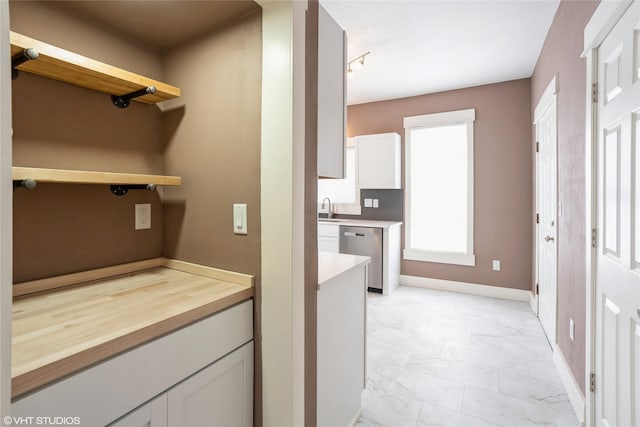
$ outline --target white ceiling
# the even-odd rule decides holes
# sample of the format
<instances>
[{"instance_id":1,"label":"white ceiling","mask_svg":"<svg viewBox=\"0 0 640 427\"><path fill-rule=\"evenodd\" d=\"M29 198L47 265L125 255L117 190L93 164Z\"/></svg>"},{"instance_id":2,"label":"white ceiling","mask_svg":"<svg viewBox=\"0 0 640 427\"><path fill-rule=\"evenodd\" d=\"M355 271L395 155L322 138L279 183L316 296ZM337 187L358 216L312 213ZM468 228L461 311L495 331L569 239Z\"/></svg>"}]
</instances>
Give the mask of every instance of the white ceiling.
<instances>
[{"instance_id":1,"label":"white ceiling","mask_svg":"<svg viewBox=\"0 0 640 427\"><path fill-rule=\"evenodd\" d=\"M369 51L364 67L348 80L348 101L349 105L418 95L530 77L559 3L558 0L457 1L357 0L321 0L321 4L346 31L348 39L348 60Z\"/></svg>"}]
</instances>

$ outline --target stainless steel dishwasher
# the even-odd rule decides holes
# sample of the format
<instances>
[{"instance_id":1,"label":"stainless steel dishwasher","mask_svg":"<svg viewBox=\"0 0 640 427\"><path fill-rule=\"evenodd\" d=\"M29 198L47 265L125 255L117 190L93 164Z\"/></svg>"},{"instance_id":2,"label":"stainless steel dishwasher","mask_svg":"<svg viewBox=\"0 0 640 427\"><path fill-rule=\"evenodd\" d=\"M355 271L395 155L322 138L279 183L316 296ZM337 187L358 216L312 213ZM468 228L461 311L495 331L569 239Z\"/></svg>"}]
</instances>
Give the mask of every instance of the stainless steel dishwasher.
<instances>
[{"instance_id":1,"label":"stainless steel dishwasher","mask_svg":"<svg viewBox=\"0 0 640 427\"><path fill-rule=\"evenodd\" d=\"M372 259L368 269L368 290L370 291L382 293L383 277L383 263L382 259L383 247L383 231L381 228L350 226L341 225L339 228L339 253L368 256Z\"/></svg>"}]
</instances>

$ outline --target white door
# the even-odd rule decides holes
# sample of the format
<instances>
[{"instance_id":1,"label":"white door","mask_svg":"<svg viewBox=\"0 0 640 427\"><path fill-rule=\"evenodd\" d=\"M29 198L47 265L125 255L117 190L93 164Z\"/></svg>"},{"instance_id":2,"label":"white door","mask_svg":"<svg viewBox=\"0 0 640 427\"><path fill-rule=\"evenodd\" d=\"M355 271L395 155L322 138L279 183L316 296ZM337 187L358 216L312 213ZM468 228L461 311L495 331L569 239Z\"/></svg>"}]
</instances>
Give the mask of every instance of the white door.
<instances>
[{"instance_id":1,"label":"white door","mask_svg":"<svg viewBox=\"0 0 640 427\"><path fill-rule=\"evenodd\" d=\"M536 161L536 201L538 218L536 238L537 242L537 280L539 293L538 298L538 316L551 346L555 343L556 335L557 243L557 173L556 91L556 82L554 77L542 97L535 111L535 125L538 150Z\"/></svg>"},{"instance_id":2,"label":"white door","mask_svg":"<svg viewBox=\"0 0 640 427\"><path fill-rule=\"evenodd\" d=\"M598 53L598 83L597 196L598 235L596 253L595 314L596 324L595 351L595 413L597 426L640 426L640 420L640 36L640 0L635 0L600 46Z\"/></svg>"}]
</instances>

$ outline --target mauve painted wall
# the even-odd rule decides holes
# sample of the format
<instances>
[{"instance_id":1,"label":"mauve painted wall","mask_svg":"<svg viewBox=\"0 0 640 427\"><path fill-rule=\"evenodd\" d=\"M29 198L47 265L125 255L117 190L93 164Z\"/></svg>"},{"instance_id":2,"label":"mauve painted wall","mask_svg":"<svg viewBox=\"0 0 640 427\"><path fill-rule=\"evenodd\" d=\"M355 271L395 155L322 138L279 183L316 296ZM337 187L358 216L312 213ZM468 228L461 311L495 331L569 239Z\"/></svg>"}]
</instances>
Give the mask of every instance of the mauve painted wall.
<instances>
[{"instance_id":1,"label":"mauve painted wall","mask_svg":"<svg viewBox=\"0 0 640 427\"><path fill-rule=\"evenodd\" d=\"M114 197L106 185L40 184L32 191L16 190L13 200L14 263L13 267L14 283L161 256L162 248L162 212L159 192L133 191L124 197ZM163 173L163 157L161 141L161 112L157 106L134 102L125 110L114 108L108 95L27 73L21 73L20 77L12 82L13 138L13 165L20 166L158 174ZM12 2L10 6L11 29L75 52L156 78L162 78L162 59L158 53L122 38L116 34L81 17L66 7L54 2ZM152 203L152 230L134 231L134 203Z\"/></svg>"},{"instance_id":2,"label":"mauve painted wall","mask_svg":"<svg viewBox=\"0 0 640 427\"><path fill-rule=\"evenodd\" d=\"M64 48L181 87L183 96L167 102L163 107L134 102L126 109L115 108L107 95L72 85L24 73L13 84L13 161L16 166L26 166L157 174L175 174L183 177L183 185L176 188L166 187L156 192L133 191L121 198L113 197L106 186L41 185L32 191L17 191L14 197L14 281L19 282L166 255L180 259L256 275L259 285L260 267L260 157L262 35L259 11L161 54L141 46L55 2L10 2L11 29ZM232 203L248 203L249 235L234 235L232 231ZM152 203L152 230L134 231L134 203Z\"/></svg>"},{"instance_id":3,"label":"mauve painted wall","mask_svg":"<svg viewBox=\"0 0 640 427\"><path fill-rule=\"evenodd\" d=\"M261 278L261 207L260 203L262 55L262 15L260 9L230 24L165 52L165 78L182 89L181 96L164 103L162 136L164 148L164 170L166 174L183 176L182 186L165 188L163 196L163 255L182 260L255 275L254 322L254 425L262 427ZM233 234L233 203L247 203L248 235Z\"/></svg>"},{"instance_id":4,"label":"mauve painted wall","mask_svg":"<svg viewBox=\"0 0 640 427\"><path fill-rule=\"evenodd\" d=\"M259 10L230 25L167 51L165 58L166 79L182 89L181 97L166 102L163 116L164 170L166 174L182 176L183 181L180 187L165 188L163 198L164 223L163 236L163 254L168 257L254 275L258 282L261 270L260 185L262 25ZM248 235L238 235L233 233L233 203L247 203Z\"/></svg>"},{"instance_id":5,"label":"mauve painted wall","mask_svg":"<svg viewBox=\"0 0 640 427\"><path fill-rule=\"evenodd\" d=\"M158 80L163 80L163 70L162 53L156 49L123 36L118 32L57 2L42 0L37 1L11 0L9 4L10 8L10 24L12 30L105 63Z\"/></svg>"},{"instance_id":6,"label":"mauve painted wall","mask_svg":"<svg viewBox=\"0 0 640 427\"><path fill-rule=\"evenodd\" d=\"M563 213L558 219L557 340L558 344L568 363L576 380L584 393L585 375L585 312L586 308L585 197L585 110L586 62L579 57L583 49L583 30L599 3L595 1L561 1L531 79L531 108L532 114L540 98L553 76L557 76L558 90L557 103L558 179L558 194ZM569 339L569 318L575 320L575 342Z\"/></svg>"},{"instance_id":7,"label":"mauve painted wall","mask_svg":"<svg viewBox=\"0 0 640 427\"><path fill-rule=\"evenodd\" d=\"M402 136L404 170L404 139L403 117L471 108L476 108L476 119L474 129L475 152L474 156L475 196L474 209L475 213L474 238L476 266L472 267L402 260L401 274L529 290L531 289L532 251L532 237L530 231L532 217L532 157L530 83L529 78L506 82L414 97L348 106L348 135L352 136L377 133L396 132ZM501 259L502 271L492 271L492 259Z\"/></svg>"}]
</instances>

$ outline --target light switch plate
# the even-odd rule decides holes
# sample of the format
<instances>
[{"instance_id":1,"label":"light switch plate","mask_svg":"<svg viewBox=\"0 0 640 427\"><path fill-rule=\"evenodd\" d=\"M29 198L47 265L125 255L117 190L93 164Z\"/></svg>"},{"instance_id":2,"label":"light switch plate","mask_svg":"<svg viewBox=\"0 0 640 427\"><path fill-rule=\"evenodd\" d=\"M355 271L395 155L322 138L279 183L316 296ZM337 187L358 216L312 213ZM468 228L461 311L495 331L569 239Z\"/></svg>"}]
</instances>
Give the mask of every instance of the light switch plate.
<instances>
[{"instance_id":1,"label":"light switch plate","mask_svg":"<svg viewBox=\"0 0 640 427\"><path fill-rule=\"evenodd\" d=\"M496 271L500 271L501 267L501 265L500 260L493 260L493 270Z\"/></svg>"},{"instance_id":2,"label":"light switch plate","mask_svg":"<svg viewBox=\"0 0 640 427\"><path fill-rule=\"evenodd\" d=\"M372 206L372 199L370 198L365 198L364 201L364 207L369 208L373 207Z\"/></svg>"},{"instance_id":3,"label":"light switch plate","mask_svg":"<svg viewBox=\"0 0 640 427\"><path fill-rule=\"evenodd\" d=\"M233 204L233 230L235 234L247 234L247 204Z\"/></svg>"},{"instance_id":4,"label":"light switch plate","mask_svg":"<svg viewBox=\"0 0 640 427\"><path fill-rule=\"evenodd\" d=\"M575 337L575 324L573 319L571 317L569 320L569 334L571 341L574 341Z\"/></svg>"},{"instance_id":5,"label":"light switch plate","mask_svg":"<svg viewBox=\"0 0 640 427\"><path fill-rule=\"evenodd\" d=\"M150 202L145 204L135 204L135 230L151 229L151 206Z\"/></svg>"}]
</instances>

